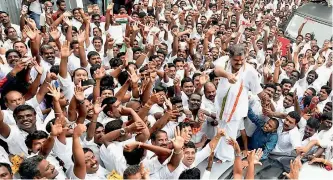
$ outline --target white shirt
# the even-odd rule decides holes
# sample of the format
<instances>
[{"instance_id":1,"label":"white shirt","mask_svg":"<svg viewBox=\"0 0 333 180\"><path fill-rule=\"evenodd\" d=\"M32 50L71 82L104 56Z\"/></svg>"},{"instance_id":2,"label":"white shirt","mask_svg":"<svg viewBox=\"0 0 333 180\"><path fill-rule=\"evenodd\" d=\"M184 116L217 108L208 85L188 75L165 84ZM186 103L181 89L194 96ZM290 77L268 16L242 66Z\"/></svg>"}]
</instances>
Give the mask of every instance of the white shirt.
<instances>
[{"instance_id":1,"label":"white shirt","mask_svg":"<svg viewBox=\"0 0 333 180\"><path fill-rule=\"evenodd\" d=\"M107 146L103 145L100 148L100 156L104 164L106 169L109 171L115 170L118 173L122 175L124 171L127 167L127 163L125 158L123 155L123 146L127 144L135 141L135 137L131 138L131 139L121 142L114 141L106 147Z\"/></svg>"},{"instance_id":2,"label":"white shirt","mask_svg":"<svg viewBox=\"0 0 333 180\"><path fill-rule=\"evenodd\" d=\"M211 149L210 148L208 144L207 146L200 151L197 152L195 156L195 159L193 163L190 167L185 166L182 161L180 163L178 167L172 172L170 172L169 168L166 166L159 171L160 179L178 179L180 174L185 170L188 169L195 167L208 157L210 154Z\"/></svg>"},{"instance_id":3,"label":"white shirt","mask_svg":"<svg viewBox=\"0 0 333 180\"><path fill-rule=\"evenodd\" d=\"M293 149L294 150L296 147L300 147L301 145L301 137L297 127L295 127L289 131L283 132L282 133L283 127L280 126L278 129L277 134L278 132L278 140L276 145L272 152L273 154L276 153L285 153L289 155Z\"/></svg>"},{"instance_id":4,"label":"white shirt","mask_svg":"<svg viewBox=\"0 0 333 180\"><path fill-rule=\"evenodd\" d=\"M317 106L321 113L322 111L323 113L323 110L327 102L330 102L330 100L328 97L326 100L318 102Z\"/></svg>"},{"instance_id":5,"label":"white shirt","mask_svg":"<svg viewBox=\"0 0 333 180\"><path fill-rule=\"evenodd\" d=\"M107 176L109 172L106 169L99 165L99 167L96 173L90 174L86 174L85 179L107 179ZM77 178L74 172L74 166L71 166L70 169L68 169L66 173L68 177L68 178L73 179L80 179L78 178Z\"/></svg>"}]
</instances>

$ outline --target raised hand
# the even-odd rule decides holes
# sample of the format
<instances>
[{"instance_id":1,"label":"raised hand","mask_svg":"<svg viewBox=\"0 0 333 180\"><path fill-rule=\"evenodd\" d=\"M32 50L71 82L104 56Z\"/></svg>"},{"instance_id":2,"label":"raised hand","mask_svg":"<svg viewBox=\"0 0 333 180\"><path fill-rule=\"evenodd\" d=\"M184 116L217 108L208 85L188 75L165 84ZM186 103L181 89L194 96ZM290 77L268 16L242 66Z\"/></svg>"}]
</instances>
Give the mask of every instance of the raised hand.
<instances>
[{"instance_id":1,"label":"raised hand","mask_svg":"<svg viewBox=\"0 0 333 180\"><path fill-rule=\"evenodd\" d=\"M36 39L37 35L37 31L33 29L32 30L29 26L25 25L23 30L24 34L25 32L27 36L32 40Z\"/></svg>"},{"instance_id":2,"label":"raised hand","mask_svg":"<svg viewBox=\"0 0 333 180\"><path fill-rule=\"evenodd\" d=\"M201 85L203 85L209 80L209 76L204 72L199 76L199 81Z\"/></svg>"},{"instance_id":3,"label":"raised hand","mask_svg":"<svg viewBox=\"0 0 333 180\"><path fill-rule=\"evenodd\" d=\"M85 35L85 31L80 30L77 36L78 42L81 43L85 41L86 39Z\"/></svg>"},{"instance_id":4,"label":"raised hand","mask_svg":"<svg viewBox=\"0 0 333 180\"><path fill-rule=\"evenodd\" d=\"M82 88L81 83L79 83L74 89L74 95L77 101L81 101L80 102L84 100L85 99L83 87Z\"/></svg>"},{"instance_id":5,"label":"raised hand","mask_svg":"<svg viewBox=\"0 0 333 180\"><path fill-rule=\"evenodd\" d=\"M106 106L108 104L103 105L103 107L101 106L102 104L102 98L100 97L98 97L95 102L94 104L94 108L93 109L95 114L99 114Z\"/></svg>"},{"instance_id":6,"label":"raised hand","mask_svg":"<svg viewBox=\"0 0 333 180\"><path fill-rule=\"evenodd\" d=\"M128 73L129 76L133 84L134 83L138 83L138 82L140 79L138 75L134 72L130 73Z\"/></svg>"},{"instance_id":7,"label":"raised hand","mask_svg":"<svg viewBox=\"0 0 333 180\"><path fill-rule=\"evenodd\" d=\"M299 172L302 166L302 164L300 160L300 159L299 155L294 161L292 159L290 162L290 172L288 173L285 172L283 173L287 178L292 179L298 179L299 175Z\"/></svg>"},{"instance_id":8,"label":"raised hand","mask_svg":"<svg viewBox=\"0 0 333 180\"><path fill-rule=\"evenodd\" d=\"M236 77L238 73L238 72L235 74L229 73L227 77L227 78L229 82L229 83L234 84L237 82L237 77Z\"/></svg>"},{"instance_id":9,"label":"raised hand","mask_svg":"<svg viewBox=\"0 0 333 180\"><path fill-rule=\"evenodd\" d=\"M61 123L55 123L54 126L52 122L51 125L51 131L50 135L55 137L60 135L63 131L63 128Z\"/></svg>"},{"instance_id":10,"label":"raised hand","mask_svg":"<svg viewBox=\"0 0 333 180\"><path fill-rule=\"evenodd\" d=\"M36 24L34 20L30 18L25 18L25 20L29 27L30 27L35 30L36 28L37 30L37 28Z\"/></svg>"},{"instance_id":11,"label":"raised hand","mask_svg":"<svg viewBox=\"0 0 333 180\"><path fill-rule=\"evenodd\" d=\"M49 85L48 90L51 91L47 94L53 97L54 101L59 101L59 100L61 96L60 89L59 87L57 88L52 85L49 83Z\"/></svg>"},{"instance_id":12,"label":"raised hand","mask_svg":"<svg viewBox=\"0 0 333 180\"><path fill-rule=\"evenodd\" d=\"M139 142L136 141L125 145L124 147L124 151L129 152L131 152L138 147L139 143Z\"/></svg>"},{"instance_id":13,"label":"raised hand","mask_svg":"<svg viewBox=\"0 0 333 180\"><path fill-rule=\"evenodd\" d=\"M178 151L182 149L184 145L185 141L183 137L185 132L184 131L185 128L182 129L182 132L181 132L179 127L177 125L175 132L175 138L176 139L172 140L174 149L176 150L174 151Z\"/></svg>"},{"instance_id":14,"label":"raised hand","mask_svg":"<svg viewBox=\"0 0 333 180\"><path fill-rule=\"evenodd\" d=\"M104 68L102 67L98 69L94 72L94 76L93 74L94 79L98 80L102 79L105 75L106 73Z\"/></svg>"},{"instance_id":15,"label":"raised hand","mask_svg":"<svg viewBox=\"0 0 333 180\"><path fill-rule=\"evenodd\" d=\"M52 72L49 72L46 76L46 80L45 78L46 82L51 82L53 80L57 80L58 79L56 74Z\"/></svg>"},{"instance_id":16,"label":"raised hand","mask_svg":"<svg viewBox=\"0 0 333 180\"><path fill-rule=\"evenodd\" d=\"M85 125L83 124L77 124L77 125L74 129L73 136L80 137L87 129Z\"/></svg>"},{"instance_id":17,"label":"raised hand","mask_svg":"<svg viewBox=\"0 0 333 180\"><path fill-rule=\"evenodd\" d=\"M56 27L52 27L51 26L50 31L49 33L53 40L58 40L60 38L61 34L57 28Z\"/></svg>"},{"instance_id":18,"label":"raised hand","mask_svg":"<svg viewBox=\"0 0 333 180\"><path fill-rule=\"evenodd\" d=\"M248 154L247 158L249 162L253 162L255 166L256 165L262 165L262 162L261 164L260 160L263 154L263 152L261 148L258 148L260 149L250 151Z\"/></svg>"},{"instance_id":19,"label":"raised hand","mask_svg":"<svg viewBox=\"0 0 333 180\"><path fill-rule=\"evenodd\" d=\"M43 73L43 69L37 62L35 56L32 61L33 64L35 69L38 73L39 74L41 75Z\"/></svg>"},{"instance_id":20,"label":"raised hand","mask_svg":"<svg viewBox=\"0 0 333 180\"><path fill-rule=\"evenodd\" d=\"M72 26L72 22L66 15L63 19L63 20L68 26Z\"/></svg>"},{"instance_id":21,"label":"raised hand","mask_svg":"<svg viewBox=\"0 0 333 180\"><path fill-rule=\"evenodd\" d=\"M241 151L237 141L231 138L229 138L228 140L227 138L227 143L233 147L236 153L240 153Z\"/></svg>"},{"instance_id":22,"label":"raised hand","mask_svg":"<svg viewBox=\"0 0 333 180\"><path fill-rule=\"evenodd\" d=\"M170 100L170 98L166 98L166 96L162 96L163 99L164 97L165 105L166 105L168 110L172 110L172 104Z\"/></svg>"},{"instance_id":23,"label":"raised hand","mask_svg":"<svg viewBox=\"0 0 333 180\"><path fill-rule=\"evenodd\" d=\"M72 54L73 50L70 50L70 41L69 43L66 39L62 45L61 50L61 57L63 58L67 58Z\"/></svg>"}]
</instances>

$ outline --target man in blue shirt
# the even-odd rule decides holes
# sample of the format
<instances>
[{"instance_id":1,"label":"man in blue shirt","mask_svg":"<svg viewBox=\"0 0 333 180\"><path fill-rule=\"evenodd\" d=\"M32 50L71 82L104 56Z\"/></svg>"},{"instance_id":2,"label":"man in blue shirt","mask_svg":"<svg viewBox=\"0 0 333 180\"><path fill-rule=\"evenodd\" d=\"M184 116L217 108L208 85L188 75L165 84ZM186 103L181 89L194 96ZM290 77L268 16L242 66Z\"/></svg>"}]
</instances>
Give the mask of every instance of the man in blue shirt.
<instances>
[{"instance_id":1,"label":"man in blue shirt","mask_svg":"<svg viewBox=\"0 0 333 180\"><path fill-rule=\"evenodd\" d=\"M251 150L261 148L263 149L263 155L261 159L262 160L267 159L268 156L270 152L274 149L276 144L278 140L278 136L276 132L278 127L279 127L279 122L276 118L271 118L266 122L262 119L261 119L255 114L251 108L249 108L248 113L248 117L257 127L254 132L249 142L248 149Z\"/></svg>"}]
</instances>

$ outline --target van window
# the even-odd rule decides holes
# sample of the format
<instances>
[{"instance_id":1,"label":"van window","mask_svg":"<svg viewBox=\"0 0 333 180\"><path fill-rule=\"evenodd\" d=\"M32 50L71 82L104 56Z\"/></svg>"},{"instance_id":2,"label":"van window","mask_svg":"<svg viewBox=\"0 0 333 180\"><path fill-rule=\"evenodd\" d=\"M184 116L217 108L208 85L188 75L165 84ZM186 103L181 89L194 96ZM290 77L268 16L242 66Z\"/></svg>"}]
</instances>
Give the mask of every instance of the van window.
<instances>
[{"instance_id":1,"label":"van window","mask_svg":"<svg viewBox=\"0 0 333 180\"><path fill-rule=\"evenodd\" d=\"M331 34L332 30L332 27L313 21L308 21L305 25L303 29L301 34L304 36L307 33L312 33L315 35L314 38L317 39L317 43L319 47L322 47L325 39L330 39L331 37L327 35ZM301 25L305 20L305 18L296 14L292 17L292 18L287 27L285 33L286 31L286 35L295 40L298 34L298 30Z\"/></svg>"}]
</instances>

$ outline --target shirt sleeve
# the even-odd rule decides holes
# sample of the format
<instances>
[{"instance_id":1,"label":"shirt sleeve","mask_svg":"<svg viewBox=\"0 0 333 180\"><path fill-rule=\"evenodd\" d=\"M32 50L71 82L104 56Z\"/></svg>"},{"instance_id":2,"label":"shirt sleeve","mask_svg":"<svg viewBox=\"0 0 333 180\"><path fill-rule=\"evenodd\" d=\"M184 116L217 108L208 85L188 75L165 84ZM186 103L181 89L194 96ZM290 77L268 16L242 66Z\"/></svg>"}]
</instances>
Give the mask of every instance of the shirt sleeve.
<instances>
[{"instance_id":1,"label":"shirt sleeve","mask_svg":"<svg viewBox=\"0 0 333 180\"><path fill-rule=\"evenodd\" d=\"M202 150L196 153L195 157L194 166L196 166L202 162L204 160L210 155L211 149L208 143Z\"/></svg>"},{"instance_id":2,"label":"shirt sleeve","mask_svg":"<svg viewBox=\"0 0 333 180\"><path fill-rule=\"evenodd\" d=\"M262 86L261 88L259 77L258 79L258 74L256 70L254 68L250 67L252 69L250 73L248 73L249 77L246 78L249 78L250 82L250 86L249 87L252 93L256 95L260 93L262 90Z\"/></svg>"},{"instance_id":3,"label":"shirt sleeve","mask_svg":"<svg viewBox=\"0 0 333 180\"><path fill-rule=\"evenodd\" d=\"M277 134L275 134L271 136L264 146L263 154L261 160L267 159L269 154L275 147L277 143L278 139L278 138Z\"/></svg>"},{"instance_id":4,"label":"shirt sleeve","mask_svg":"<svg viewBox=\"0 0 333 180\"><path fill-rule=\"evenodd\" d=\"M292 145L293 149L296 149L296 147L300 147L301 145L301 139L300 134L297 129L292 129L290 133L291 133L290 136L290 141Z\"/></svg>"},{"instance_id":5,"label":"shirt sleeve","mask_svg":"<svg viewBox=\"0 0 333 180\"><path fill-rule=\"evenodd\" d=\"M249 108L248 113L248 118L258 127L262 127L265 123L262 119L258 118L260 117L258 116L253 112L252 108Z\"/></svg>"},{"instance_id":6,"label":"shirt sleeve","mask_svg":"<svg viewBox=\"0 0 333 180\"><path fill-rule=\"evenodd\" d=\"M70 101L72 98L74 94L74 83L73 83L69 74L68 73L66 78L62 78L59 74L58 77L60 83L60 87L63 91L65 97Z\"/></svg>"}]
</instances>

